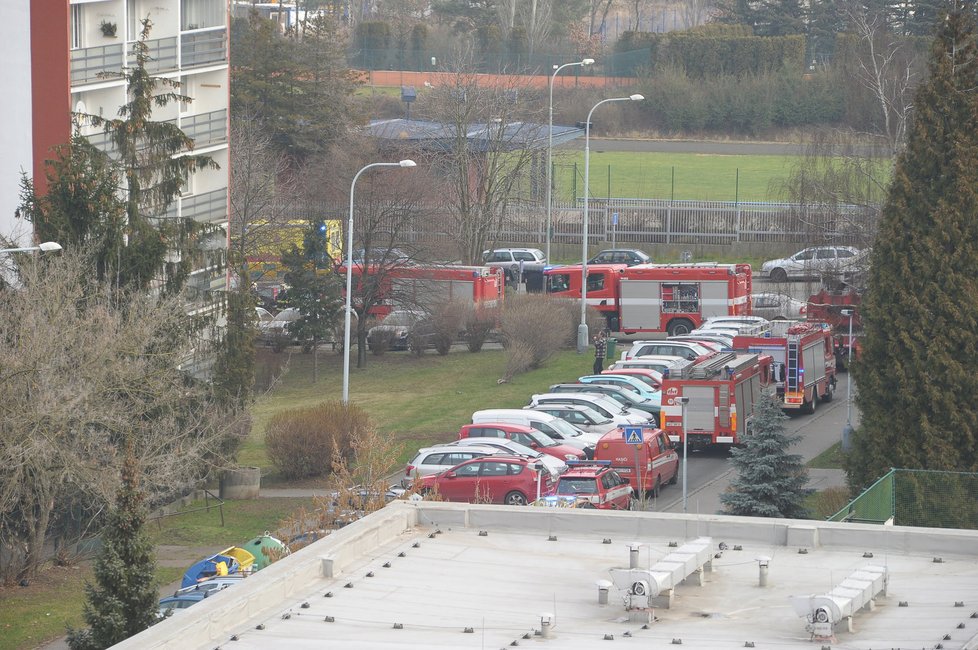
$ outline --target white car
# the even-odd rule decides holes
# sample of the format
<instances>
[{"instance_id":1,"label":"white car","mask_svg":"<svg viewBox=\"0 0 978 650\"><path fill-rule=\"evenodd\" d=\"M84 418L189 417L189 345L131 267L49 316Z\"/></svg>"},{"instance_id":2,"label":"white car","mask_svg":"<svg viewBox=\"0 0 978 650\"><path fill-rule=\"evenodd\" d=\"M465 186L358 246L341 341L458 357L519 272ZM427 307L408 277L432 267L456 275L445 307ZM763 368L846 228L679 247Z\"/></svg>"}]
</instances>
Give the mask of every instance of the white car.
<instances>
[{"instance_id":1,"label":"white car","mask_svg":"<svg viewBox=\"0 0 978 650\"><path fill-rule=\"evenodd\" d=\"M858 266L863 256L861 250L853 247L845 246L818 246L804 249L788 257L763 262L760 275L767 277L773 282L784 282L789 279L801 279L818 277L825 273L843 273L852 268Z\"/></svg>"},{"instance_id":2,"label":"white car","mask_svg":"<svg viewBox=\"0 0 978 650\"><path fill-rule=\"evenodd\" d=\"M668 370L672 372L679 371L691 362L684 357L669 355L644 355L627 360L623 360L617 361L608 368L608 370L614 370L632 368L650 369L656 371L661 374Z\"/></svg>"},{"instance_id":3,"label":"white car","mask_svg":"<svg viewBox=\"0 0 978 650\"><path fill-rule=\"evenodd\" d=\"M708 318L701 324L699 329L732 328L739 328L745 326L770 326L769 319L756 315L750 316L720 316Z\"/></svg>"},{"instance_id":4,"label":"white car","mask_svg":"<svg viewBox=\"0 0 978 650\"><path fill-rule=\"evenodd\" d=\"M568 467L565 461L530 448L518 442L505 438L483 437L467 437L448 443L447 447L473 447L482 448L487 447L496 449L500 453L506 453L534 459L544 465L552 475L556 476L566 471Z\"/></svg>"},{"instance_id":5,"label":"white car","mask_svg":"<svg viewBox=\"0 0 978 650\"><path fill-rule=\"evenodd\" d=\"M417 478L437 473L470 459L500 453L500 448L482 445L471 445L464 449L460 449L456 446L443 445L418 449L418 453L406 464L405 473L400 482L402 487L409 488Z\"/></svg>"},{"instance_id":6,"label":"white car","mask_svg":"<svg viewBox=\"0 0 978 650\"><path fill-rule=\"evenodd\" d=\"M679 357L690 360L694 360L701 356L711 354L713 350L701 344L687 341L652 340L634 342L630 349L622 353L622 360L629 360L640 356L653 355L665 355Z\"/></svg>"},{"instance_id":7,"label":"white car","mask_svg":"<svg viewBox=\"0 0 978 650\"><path fill-rule=\"evenodd\" d=\"M589 406L570 404L540 404L532 410L550 414L567 422L583 432L601 436L617 428L617 426L612 419L605 416Z\"/></svg>"},{"instance_id":8,"label":"white car","mask_svg":"<svg viewBox=\"0 0 978 650\"><path fill-rule=\"evenodd\" d=\"M291 342L292 338L288 332L288 328L289 324L300 318L301 314L296 308L286 308L281 311L270 320L259 323L259 336L262 343L269 344L275 344L281 342Z\"/></svg>"},{"instance_id":9,"label":"white car","mask_svg":"<svg viewBox=\"0 0 978 650\"><path fill-rule=\"evenodd\" d=\"M772 320L788 320L805 319L807 312L807 303L796 299L784 294L776 293L761 292L752 294L752 312L757 315Z\"/></svg>"},{"instance_id":10,"label":"white car","mask_svg":"<svg viewBox=\"0 0 978 650\"><path fill-rule=\"evenodd\" d=\"M541 404L578 404L589 406L610 419L618 426L624 426L645 425L649 424L650 420L647 414L636 412L626 408L618 401L604 395L595 393L545 393L532 395L529 407L533 408Z\"/></svg>"}]
</instances>

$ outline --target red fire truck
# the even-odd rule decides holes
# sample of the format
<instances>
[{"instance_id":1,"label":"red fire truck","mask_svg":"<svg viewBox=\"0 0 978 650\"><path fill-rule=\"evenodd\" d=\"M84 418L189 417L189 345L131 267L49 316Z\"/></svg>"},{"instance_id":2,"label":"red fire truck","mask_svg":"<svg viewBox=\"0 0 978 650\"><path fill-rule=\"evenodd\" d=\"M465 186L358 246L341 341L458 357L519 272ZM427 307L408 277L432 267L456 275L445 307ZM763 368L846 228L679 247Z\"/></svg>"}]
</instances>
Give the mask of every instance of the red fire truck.
<instances>
[{"instance_id":1,"label":"red fire truck","mask_svg":"<svg viewBox=\"0 0 978 650\"><path fill-rule=\"evenodd\" d=\"M773 321L770 330L761 336L734 336L733 349L741 351L769 355L772 359L772 379L783 408L787 411L813 413L818 401L828 402L832 400L836 379L835 375L836 367L832 333L828 325L820 323L785 321Z\"/></svg>"},{"instance_id":2,"label":"red fire truck","mask_svg":"<svg viewBox=\"0 0 978 650\"><path fill-rule=\"evenodd\" d=\"M413 309L449 301L460 301L482 309L501 306L504 294L504 280L502 270L484 266L434 265L403 264L382 269L370 266L367 273L381 275L381 298L369 311L370 315L382 318L397 308ZM354 302L361 282L362 266L355 264L353 268ZM338 274L345 277L346 265L338 267Z\"/></svg>"},{"instance_id":3,"label":"red fire truck","mask_svg":"<svg viewBox=\"0 0 978 650\"><path fill-rule=\"evenodd\" d=\"M859 313L859 306L861 302L861 294L856 290L849 289L837 290L824 288L808 298L807 315L808 320L826 323L833 329L833 344L837 371L847 370L850 357L857 358L860 347L859 338L862 332L862 325Z\"/></svg>"},{"instance_id":4,"label":"red fire truck","mask_svg":"<svg viewBox=\"0 0 978 650\"><path fill-rule=\"evenodd\" d=\"M671 441L681 443L684 432L683 407L675 398L680 397L689 398L685 408L685 432L688 437L687 447L702 448L714 445L730 445L743 443L756 403L764 390L769 390L771 360L770 356L732 352L716 352L708 357L687 366L677 373L670 372L662 380L662 426Z\"/></svg>"},{"instance_id":5,"label":"red fire truck","mask_svg":"<svg viewBox=\"0 0 978 650\"><path fill-rule=\"evenodd\" d=\"M587 304L604 314L609 329L629 334L640 332L666 332L670 335L684 334L699 326L703 320L713 316L750 314L751 268L748 264L697 263L693 264L647 264L628 267L620 264L592 265L587 266ZM547 290L551 295L570 298L581 298L581 265L556 267L545 271Z\"/></svg>"}]
</instances>

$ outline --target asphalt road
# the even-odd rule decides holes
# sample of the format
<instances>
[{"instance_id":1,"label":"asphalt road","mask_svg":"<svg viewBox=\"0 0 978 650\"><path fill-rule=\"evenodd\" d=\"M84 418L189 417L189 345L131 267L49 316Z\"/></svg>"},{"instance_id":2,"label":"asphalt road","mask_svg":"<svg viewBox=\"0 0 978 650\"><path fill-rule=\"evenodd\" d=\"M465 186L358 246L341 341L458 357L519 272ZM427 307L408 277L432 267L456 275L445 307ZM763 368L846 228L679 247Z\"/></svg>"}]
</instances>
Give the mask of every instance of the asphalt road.
<instances>
[{"instance_id":1,"label":"asphalt road","mask_svg":"<svg viewBox=\"0 0 978 650\"><path fill-rule=\"evenodd\" d=\"M831 403L820 403L814 415L797 415L788 419L786 430L792 434L798 434L802 438L790 449L794 453L800 454L805 462L813 458L841 439L841 435L847 416L846 392L849 375L844 373L839 376L834 399ZM711 451L690 452L687 459L688 476L687 483L687 509L688 513L711 514L719 512L721 508L719 497L726 489L735 475L726 453ZM658 502L648 505L647 510L682 513L682 477L677 484L663 489ZM818 489L841 484L842 478L841 470L813 471L811 477L810 487ZM853 418L855 424L857 413L854 409Z\"/></svg>"}]
</instances>

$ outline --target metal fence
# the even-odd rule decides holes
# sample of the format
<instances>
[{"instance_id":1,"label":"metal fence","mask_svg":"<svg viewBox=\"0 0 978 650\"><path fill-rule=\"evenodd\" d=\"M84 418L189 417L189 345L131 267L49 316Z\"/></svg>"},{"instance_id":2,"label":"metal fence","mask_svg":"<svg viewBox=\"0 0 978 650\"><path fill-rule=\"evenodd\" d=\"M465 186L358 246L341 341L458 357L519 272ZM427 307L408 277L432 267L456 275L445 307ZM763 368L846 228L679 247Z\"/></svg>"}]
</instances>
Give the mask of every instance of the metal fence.
<instances>
[{"instance_id":1,"label":"metal fence","mask_svg":"<svg viewBox=\"0 0 978 650\"><path fill-rule=\"evenodd\" d=\"M925 470L892 469L844 508L831 517L828 521L870 523L948 528L978 529L978 473L949 472Z\"/></svg>"}]
</instances>

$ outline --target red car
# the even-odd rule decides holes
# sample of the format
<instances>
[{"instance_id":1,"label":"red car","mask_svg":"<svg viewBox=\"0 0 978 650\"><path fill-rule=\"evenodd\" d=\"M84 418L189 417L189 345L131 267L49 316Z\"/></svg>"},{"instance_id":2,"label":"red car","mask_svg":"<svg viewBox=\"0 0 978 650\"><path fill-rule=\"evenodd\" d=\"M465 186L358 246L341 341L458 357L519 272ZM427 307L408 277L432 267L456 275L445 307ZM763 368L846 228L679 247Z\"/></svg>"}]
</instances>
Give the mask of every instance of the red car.
<instances>
[{"instance_id":1,"label":"red car","mask_svg":"<svg viewBox=\"0 0 978 650\"><path fill-rule=\"evenodd\" d=\"M552 474L540 466L541 471L537 471L537 464L533 459L504 455L494 455L469 460L440 473L421 477L419 490L422 495L436 491L445 501L491 503L511 505L525 505L536 498L538 487L541 496L552 495L554 487Z\"/></svg>"},{"instance_id":2,"label":"red car","mask_svg":"<svg viewBox=\"0 0 978 650\"><path fill-rule=\"evenodd\" d=\"M638 368L619 368L617 369L610 369L602 371L602 374L610 374L631 376L636 377L648 384L652 388L657 390L661 389L661 384L662 374L652 369Z\"/></svg>"},{"instance_id":3,"label":"red car","mask_svg":"<svg viewBox=\"0 0 978 650\"><path fill-rule=\"evenodd\" d=\"M557 458L563 461L582 460L586 459L586 454L583 450L559 443L547 435L535 429L522 425L498 423L481 423L463 425L459 433L459 439L470 437L485 437L506 438L538 451Z\"/></svg>"},{"instance_id":4,"label":"red car","mask_svg":"<svg viewBox=\"0 0 978 650\"><path fill-rule=\"evenodd\" d=\"M547 499L564 499L573 500L572 505L583 508L626 510L632 509L633 490L627 479L622 478L608 463L592 463L574 465L564 474L560 476L554 496Z\"/></svg>"}]
</instances>

